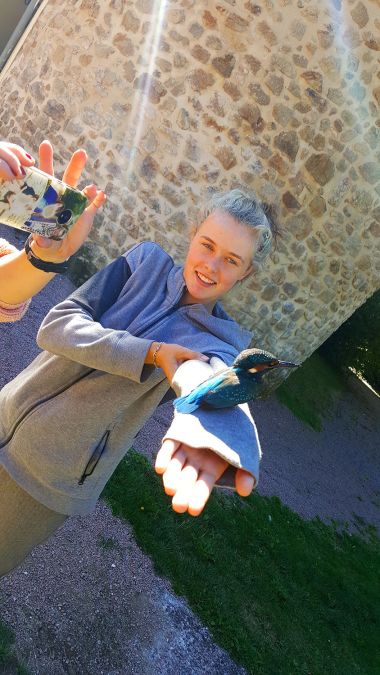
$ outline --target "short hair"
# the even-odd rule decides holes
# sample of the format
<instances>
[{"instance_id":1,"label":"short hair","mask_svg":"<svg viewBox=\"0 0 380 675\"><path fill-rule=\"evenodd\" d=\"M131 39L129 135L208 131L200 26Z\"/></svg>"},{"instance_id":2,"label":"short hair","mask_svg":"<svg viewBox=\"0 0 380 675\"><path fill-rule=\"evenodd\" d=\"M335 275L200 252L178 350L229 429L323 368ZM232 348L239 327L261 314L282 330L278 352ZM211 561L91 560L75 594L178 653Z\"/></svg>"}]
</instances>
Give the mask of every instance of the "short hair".
<instances>
[{"instance_id":1,"label":"short hair","mask_svg":"<svg viewBox=\"0 0 380 675\"><path fill-rule=\"evenodd\" d=\"M278 232L278 228L272 207L267 204L260 202L253 192L239 188L235 188L227 192L214 191L210 192L201 214L202 219L200 223L216 210L220 210L230 215L240 223L244 224L258 232L258 239L253 258L255 262L262 263L269 255L275 243Z\"/></svg>"}]
</instances>

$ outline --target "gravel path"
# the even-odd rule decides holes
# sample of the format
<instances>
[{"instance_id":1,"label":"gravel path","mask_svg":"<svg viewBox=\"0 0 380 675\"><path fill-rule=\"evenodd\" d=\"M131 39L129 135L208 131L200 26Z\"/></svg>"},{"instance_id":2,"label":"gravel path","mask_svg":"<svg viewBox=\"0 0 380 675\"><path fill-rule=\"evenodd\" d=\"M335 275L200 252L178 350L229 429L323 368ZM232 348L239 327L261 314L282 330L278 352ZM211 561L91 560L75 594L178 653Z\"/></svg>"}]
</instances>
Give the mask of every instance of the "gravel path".
<instances>
[{"instance_id":1,"label":"gravel path","mask_svg":"<svg viewBox=\"0 0 380 675\"><path fill-rule=\"evenodd\" d=\"M26 665L32 675L196 675L207 672L211 674L238 675L245 673L212 639L208 631L191 612L184 600L174 595L168 582L155 574L150 559L143 554L135 542L129 525L113 517L108 507L101 501L93 515L85 518L77 517L69 519L50 541L36 549L19 569L0 581L0 615L15 631L17 655ZM259 493L277 496L305 518L335 519L353 522L354 513L380 528L380 451L380 400L353 392L341 400L334 419L327 422L322 433L314 433L296 419L274 399L254 404L254 412L264 450ZM70 292L72 284L64 278L58 277L34 301L27 317L18 324L0 326L1 362L0 386L17 374L38 352L34 339L37 328L49 308ZM171 403L161 407L145 426L136 439L135 448L150 458L156 451L171 414ZM9 229L0 227L0 235L9 237ZM106 547L103 541L113 539L113 548Z\"/></svg>"}]
</instances>

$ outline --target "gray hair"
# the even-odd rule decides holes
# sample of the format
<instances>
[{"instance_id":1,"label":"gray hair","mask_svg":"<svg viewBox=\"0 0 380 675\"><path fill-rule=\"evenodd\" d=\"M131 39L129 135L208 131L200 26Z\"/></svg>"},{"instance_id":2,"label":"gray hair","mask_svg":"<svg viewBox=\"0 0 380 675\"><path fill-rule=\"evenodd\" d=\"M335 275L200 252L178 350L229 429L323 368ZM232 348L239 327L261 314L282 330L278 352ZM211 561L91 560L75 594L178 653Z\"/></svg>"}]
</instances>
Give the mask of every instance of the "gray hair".
<instances>
[{"instance_id":1,"label":"gray hair","mask_svg":"<svg viewBox=\"0 0 380 675\"><path fill-rule=\"evenodd\" d=\"M217 209L222 211L230 215L240 223L244 224L258 232L258 238L253 259L255 262L262 263L269 255L276 238L277 232L277 226L270 211L268 205L261 203L253 193L240 189L236 188L226 192L222 192L212 191L206 202L201 215L202 219L201 222Z\"/></svg>"}]
</instances>

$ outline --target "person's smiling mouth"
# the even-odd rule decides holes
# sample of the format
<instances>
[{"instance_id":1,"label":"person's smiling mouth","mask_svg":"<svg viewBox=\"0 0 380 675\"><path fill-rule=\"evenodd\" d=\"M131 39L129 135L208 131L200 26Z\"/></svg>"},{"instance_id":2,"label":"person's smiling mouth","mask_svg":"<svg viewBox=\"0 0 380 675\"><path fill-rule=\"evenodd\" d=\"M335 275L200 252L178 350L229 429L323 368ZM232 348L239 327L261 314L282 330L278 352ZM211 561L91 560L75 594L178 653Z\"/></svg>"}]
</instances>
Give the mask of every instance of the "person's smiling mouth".
<instances>
[{"instance_id":1,"label":"person's smiling mouth","mask_svg":"<svg viewBox=\"0 0 380 675\"><path fill-rule=\"evenodd\" d=\"M195 273L196 276L199 281L204 285L209 287L215 285L216 285L216 281L214 281L209 278L200 272L196 270Z\"/></svg>"}]
</instances>

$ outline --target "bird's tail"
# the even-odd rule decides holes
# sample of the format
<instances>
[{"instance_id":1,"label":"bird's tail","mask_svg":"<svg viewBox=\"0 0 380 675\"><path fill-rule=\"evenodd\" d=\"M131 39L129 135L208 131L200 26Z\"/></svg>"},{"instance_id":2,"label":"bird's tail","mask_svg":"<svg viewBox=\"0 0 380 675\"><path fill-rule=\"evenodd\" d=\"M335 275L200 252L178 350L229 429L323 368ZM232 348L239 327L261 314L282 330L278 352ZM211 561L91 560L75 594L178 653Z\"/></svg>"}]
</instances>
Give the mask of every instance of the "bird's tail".
<instances>
[{"instance_id":1,"label":"bird's tail","mask_svg":"<svg viewBox=\"0 0 380 675\"><path fill-rule=\"evenodd\" d=\"M199 406L199 402L193 399L191 400L188 395L176 398L173 402L173 404L176 410L181 413L190 413L196 410Z\"/></svg>"}]
</instances>

